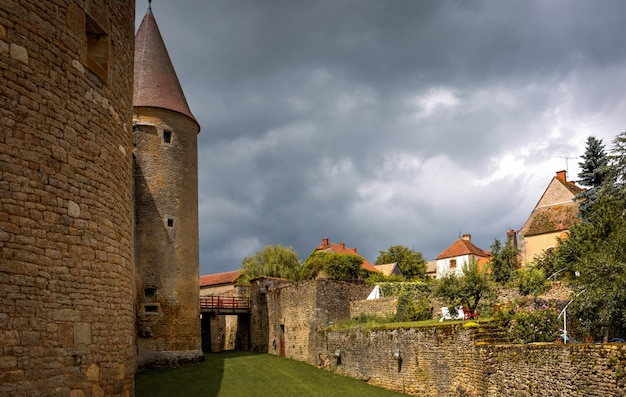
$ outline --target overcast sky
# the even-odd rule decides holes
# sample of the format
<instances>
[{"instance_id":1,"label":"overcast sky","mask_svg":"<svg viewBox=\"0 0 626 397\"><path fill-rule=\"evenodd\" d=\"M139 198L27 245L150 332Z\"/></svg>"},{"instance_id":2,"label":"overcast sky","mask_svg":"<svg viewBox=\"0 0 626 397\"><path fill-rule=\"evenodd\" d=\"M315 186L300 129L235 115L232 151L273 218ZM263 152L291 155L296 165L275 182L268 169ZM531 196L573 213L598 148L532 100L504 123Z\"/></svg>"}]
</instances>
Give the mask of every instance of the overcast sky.
<instances>
[{"instance_id":1,"label":"overcast sky","mask_svg":"<svg viewBox=\"0 0 626 397\"><path fill-rule=\"evenodd\" d=\"M495 237L504 242L508 228L519 230L557 170L569 169L568 179L577 180L578 165L589 134L602 139L608 150L614 137L626 128L626 0L449 1L397 0L155 0L151 6L192 112L200 124L199 147L200 274L241 269L241 260L272 244L291 246L304 260L323 238L345 243L373 262L380 251L399 244L421 252L430 261L463 233L471 233L474 244L488 250ZM137 25L147 10L148 0L137 0Z\"/></svg>"}]
</instances>

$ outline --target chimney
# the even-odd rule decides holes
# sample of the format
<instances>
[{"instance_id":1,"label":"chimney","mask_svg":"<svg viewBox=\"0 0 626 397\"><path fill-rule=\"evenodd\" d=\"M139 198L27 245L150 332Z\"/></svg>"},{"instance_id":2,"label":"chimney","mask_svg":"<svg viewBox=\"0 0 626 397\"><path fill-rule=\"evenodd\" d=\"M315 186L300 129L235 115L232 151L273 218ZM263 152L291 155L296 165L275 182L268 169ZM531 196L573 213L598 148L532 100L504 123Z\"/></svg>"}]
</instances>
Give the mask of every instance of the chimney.
<instances>
[{"instance_id":1,"label":"chimney","mask_svg":"<svg viewBox=\"0 0 626 397\"><path fill-rule=\"evenodd\" d=\"M345 243L343 242L341 242L340 245L341 248L344 249L345 249Z\"/></svg>"},{"instance_id":2,"label":"chimney","mask_svg":"<svg viewBox=\"0 0 626 397\"><path fill-rule=\"evenodd\" d=\"M564 170L560 170L562 171L557 171L556 174L557 179L558 179L564 183L566 183L566 171Z\"/></svg>"},{"instance_id":3,"label":"chimney","mask_svg":"<svg viewBox=\"0 0 626 397\"><path fill-rule=\"evenodd\" d=\"M517 240L516 231L512 229L507 231L507 236L506 245L508 245L516 249L518 248L517 244Z\"/></svg>"},{"instance_id":4,"label":"chimney","mask_svg":"<svg viewBox=\"0 0 626 397\"><path fill-rule=\"evenodd\" d=\"M471 234L463 234L462 237L463 240L471 241Z\"/></svg>"},{"instance_id":5,"label":"chimney","mask_svg":"<svg viewBox=\"0 0 626 397\"><path fill-rule=\"evenodd\" d=\"M350 251L356 253L357 251L356 247L354 248L350 248Z\"/></svg>"},{"instance_id":6,"label":"chimney","mask_svg":"<svg viewBox=\"0 0 626 397\"><path fill-rule=\"evenodd\" d=\"M322 246L328 246L329 244L329 239L327 238L323 238L322 241Z\"/></svg>"}]
</instances>

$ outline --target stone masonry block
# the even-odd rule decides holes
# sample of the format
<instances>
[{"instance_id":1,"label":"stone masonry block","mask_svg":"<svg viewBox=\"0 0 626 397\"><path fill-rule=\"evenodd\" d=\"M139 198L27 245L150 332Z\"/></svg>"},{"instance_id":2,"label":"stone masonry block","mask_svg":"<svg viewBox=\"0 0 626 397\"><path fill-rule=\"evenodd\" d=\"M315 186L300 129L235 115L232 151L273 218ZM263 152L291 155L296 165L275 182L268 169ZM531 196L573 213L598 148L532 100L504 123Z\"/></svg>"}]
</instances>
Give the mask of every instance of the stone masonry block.
<instances>
[{"instance_id":1,"label":"stone masonry block","mask_svg":"<svg viewBox=\"0 0 626 397\"><path fill-rule=\"evenodd\" d=\"M23 63L28 64L28 52L26 48L22 46L20 46L14 43L10 43L10 53L11 57Z\"/></svg>"}]
</instances>

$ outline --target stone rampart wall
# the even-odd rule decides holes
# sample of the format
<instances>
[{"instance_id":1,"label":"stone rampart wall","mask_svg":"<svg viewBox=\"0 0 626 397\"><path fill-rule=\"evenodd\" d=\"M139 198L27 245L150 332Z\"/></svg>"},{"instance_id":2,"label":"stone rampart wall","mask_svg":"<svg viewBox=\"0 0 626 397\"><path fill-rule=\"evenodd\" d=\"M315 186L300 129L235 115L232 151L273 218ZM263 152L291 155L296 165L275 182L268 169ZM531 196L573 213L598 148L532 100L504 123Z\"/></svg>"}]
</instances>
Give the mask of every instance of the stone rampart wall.
<instances>
[{"instance_id":1,"label":"stone rampart wall","mask_svg":"<svg viewBox=\"0 0 626 397\"><path fill-rule=\"evenodd\" d=\"M362 300L350 302L350 318L358 317L360 315L370 315L382 317L385 317L396 314L397 310L397 305L398 297L389 297L387 298L382 298L371 300Z\"/></svg>"},{"instance_id":2,"label":"stone rampart wall","mask_svg":"<svg viewBox=\"0 0 626 397\"><path fill-rule=\"evenodd\" d=\"M626 347L621 345L589 345L581 344L567 345L549 344L503 345L482 343L473 340L479 333L478 329L452 325L451 326L385 330L367 332L357 329L342 331L319 332L327 340L327 348L317 352L319 359L312 363L342 375L354 377L382 387L414 395L435 397L452 396L520 396L623 396L626 359ZM396 349L399 353L399 359L394 358L393 354ZM334 356L339 349L339 358Z\"/></svg>"}]
</instances>

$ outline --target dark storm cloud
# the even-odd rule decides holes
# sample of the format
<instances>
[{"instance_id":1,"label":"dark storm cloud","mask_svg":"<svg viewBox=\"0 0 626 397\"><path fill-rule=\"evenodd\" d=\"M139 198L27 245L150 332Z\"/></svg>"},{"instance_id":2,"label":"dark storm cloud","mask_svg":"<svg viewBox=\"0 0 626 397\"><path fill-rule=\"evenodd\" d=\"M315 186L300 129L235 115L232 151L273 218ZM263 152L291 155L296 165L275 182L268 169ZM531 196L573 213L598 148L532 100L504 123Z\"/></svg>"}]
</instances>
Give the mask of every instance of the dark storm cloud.
<instances>
[{"instance_id":1,"label":"dark storm cloud","mask_svg":"<svg viewBox=\"0 0 626 397\"><path fill-rule=\"evenodd\" d=\"M565 157L582 155L586 136L595 135L608 144L624 127L626 103L620 90L626 81L626 52L621 38L626 37L626 3L619 1L480 1L272 0L193 0L176 2L154 1L153 11L192 110L202 127L199 137L199 169L201 249L201 274L240 268L241 260L270 244L293 246L304 259L323 237L355 247L370 261L391 245L404 245L423 252L431 260L461 233L471 233L475 243L486 250L496 237L503 241L507 229L519 229L555 171L566 168ZM569 179L576 179L578 159L568 159ZM138 21L144 15L146 4L138 3Z\"/></svg>"}]
</instances>

